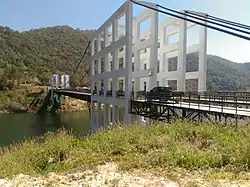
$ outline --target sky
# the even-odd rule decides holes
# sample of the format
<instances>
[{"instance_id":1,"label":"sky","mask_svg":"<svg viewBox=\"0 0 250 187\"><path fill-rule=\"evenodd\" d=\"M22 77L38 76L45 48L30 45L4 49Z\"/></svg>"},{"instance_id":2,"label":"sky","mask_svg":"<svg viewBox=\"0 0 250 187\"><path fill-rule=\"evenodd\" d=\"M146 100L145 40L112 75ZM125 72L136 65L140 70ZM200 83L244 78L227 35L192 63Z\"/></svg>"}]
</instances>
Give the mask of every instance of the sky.
<instances>
[{"instance_id":1,"label":"sky","mask_svg":"<svg viewBox=\"0 0 250 187\"><path fill-rule=\"evenodd\" d=\"M0 0L0 26L8 26L12 29L22 31L37 28L60 25L67 25L72 27L82 29L96 29L102 25L105 21L110 16L123 4L125 0ZM249 10L250 4L250 0L168 0L148 0L148 1L160 4L167 7L180 11L184 9L204 12L214 16L250 25L250 15ZM250 62L250 41L238 38L209 29L208 32L208 53L220 56L236 62Z\"/></svg>"}]
</instances>

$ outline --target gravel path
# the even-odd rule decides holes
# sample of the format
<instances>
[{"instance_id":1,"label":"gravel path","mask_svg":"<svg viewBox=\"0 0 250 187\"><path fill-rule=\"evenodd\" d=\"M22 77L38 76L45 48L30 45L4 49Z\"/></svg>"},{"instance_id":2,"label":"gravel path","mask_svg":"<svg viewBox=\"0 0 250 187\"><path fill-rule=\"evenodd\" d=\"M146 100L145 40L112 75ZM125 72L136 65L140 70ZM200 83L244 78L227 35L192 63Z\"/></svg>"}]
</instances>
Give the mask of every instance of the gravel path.
<instances>
[{"instance_id":1,"label":"gravel path","mask_svg":"<svg viewBox=\"0 0 250 187\"><path fill-rule=\"evenodd\" d=\"M40 177L33 177L26 175L20 174L16 176L11 179L0 179L0 187L53 187L51 186L58 187L180 187L184 186L188 187L195 186L193 187L202 186L240 186L245 187L250 186L250 183L246 183L238 181L237 184L232 182L228 183L227 181L217 181L216 184L210 184L201 179L190 177L186 179L180 179L181 185L177 183L162 177L156 177L151 174L138 172L134 173L121 172L117 170L117 166L113 162L105 165L97 167L96 171L87 171L80 173L69 174L63 176L51 173L46 176Z\"/></svg>"},{"instance_id":2,"label":"gravel path","mask_svg":"<svg viewBox=\"0 0 250 187\"><path fill-rule=\"evenodd\" d=\"M165 178L158 178L148 174L132 174L124 172L118 172L116 164L110 163L112 164L107 164L103 166L99 166L96 171L88 171L81 173L76 173L63 176L57 175L53 173L48 174L46 177L31 177L26 175L20 174L9 180L0 179L0 187L47 187L51 186L60 187L86 187L84 186L93 187L97 187L101 186L106 187L112 187L116 186L123 187L127 186L136 187L150 186L155 187L159 186L160 187L168 186L169 187L177 187L179 184L163 179Z\"/></svg>"}]
</instances>

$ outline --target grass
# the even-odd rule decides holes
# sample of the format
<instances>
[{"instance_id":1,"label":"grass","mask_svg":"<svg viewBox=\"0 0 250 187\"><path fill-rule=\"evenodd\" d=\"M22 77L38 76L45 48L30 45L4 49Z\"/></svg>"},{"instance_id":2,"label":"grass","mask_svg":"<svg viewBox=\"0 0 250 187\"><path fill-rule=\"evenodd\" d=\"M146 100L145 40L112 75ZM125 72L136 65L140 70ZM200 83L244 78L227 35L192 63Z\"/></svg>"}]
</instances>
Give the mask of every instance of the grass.
<instances>
[{"instance_id":1,"label":"grass","mask_svg":"<svg viewBox=\"0 0 250 187\"><path fill-rule=\"evenodd\" d=\"M13 113L26 111L29 105L32 101L34 98L35 97L29 96L28 95L29 93L38 92L42 91L40 90L45 88L41 86L36 86L22 85L18 88L13 88L13 90L6 90L1 92L0 95L0 111L5 111Z\"/></svg>"},{"instance_id":2,"label":"grass","mask_svg":"<svg viewBox=\"0 0 250 187\"><path fill-rule=\"evenodd\" d=\"M45 174L49 172L66 172L79 169L87 169L106 162L116 162L122 170L142 169L156 171L167 171L173 168L181 168L187 170L211 171L232 173L236 175L244 171L248 171L250 166L250 127L242 127L237 130L237 133L233 127L222 127L210 124L194 124L190 122L181 121L177 121L170 125L162 123L151 124L147 127L141 127L135 124L123 128L119 127L111 128L105 131L99 132L85 138L76 137L73 133L61 130L56 133L48 133L39 140L30 140L11 147L0 150L0 176L10 176L15 174L22 173L34 175ZM217 179L220 174L211 176Z\"/></svg>"}]
</instances>

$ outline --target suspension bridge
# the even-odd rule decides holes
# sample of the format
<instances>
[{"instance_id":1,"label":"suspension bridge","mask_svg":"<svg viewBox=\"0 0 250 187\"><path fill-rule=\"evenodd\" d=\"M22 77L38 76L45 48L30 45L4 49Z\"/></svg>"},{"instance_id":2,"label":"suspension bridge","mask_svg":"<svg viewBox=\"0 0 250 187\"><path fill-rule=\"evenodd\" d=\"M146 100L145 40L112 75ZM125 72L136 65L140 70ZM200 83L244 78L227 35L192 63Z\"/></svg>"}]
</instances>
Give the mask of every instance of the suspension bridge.
<instances>
[{"instance_id":1,"label":"suspension bridge","mask_svg":"<svg viewBox=\"0 0 250 187\"><path fill-rule=\"evenodd\" d=\"M83 58L87 54L87 50L91 45L90 54L90 69L83 75L82 79L89 75L90 81L90 90L83 90L68 88L56 89L52 86L47 99L62 95L83 100L88 102L90 106L91 120L91 124L98 127L102 123L105 125L119 122L118 115L120 106L124 108L124 123L128 123L134 120L138 120L142 121L142 118L156 120L165 120L169 121L174 118L182 118L194 120L207 120L215 122L228 122L233 120L236 124L242 119L248 119L250 116L250 92L206 92L207 68L207 28L211 29L250 41L250 26L209 15L208 14L185 10L181 12L157 4L132 0L127 0L114 14L110 16L102 26L98 28L96 33L88 44L82 58L76 68L71 77L73 76L81 63ZM199 69L195 72L186 72L186 55L195 51L199 51ZM187 29L195 25L199 25L199 44L187 48ZM152 89L156 87L166 87L171 80L176 80L176 90L170 93L156 93L155 97L161 99L153 99L149 97L152 93ZM169 59L173 57L178 57L178 63L177 70L172 72L167 71L168 63L164 63L166 58ZM197 90L192 92L186 90L186 79L198 79ZM140 24L148 18L151 22L151 28L145 33L141 33ZM173 44L165 43L167 37L177 33L179 36L179 41ZM139 15L133 17L133 6L137 6L144 7L146 10ZM159 13L171 16L159 24ZM104 107L104 122L101 122L101 105ZM145 51L144 55L147 62L143 62L141 51ZM119 22L123 19L122 26Z\"/></svg>"}]
</instances>

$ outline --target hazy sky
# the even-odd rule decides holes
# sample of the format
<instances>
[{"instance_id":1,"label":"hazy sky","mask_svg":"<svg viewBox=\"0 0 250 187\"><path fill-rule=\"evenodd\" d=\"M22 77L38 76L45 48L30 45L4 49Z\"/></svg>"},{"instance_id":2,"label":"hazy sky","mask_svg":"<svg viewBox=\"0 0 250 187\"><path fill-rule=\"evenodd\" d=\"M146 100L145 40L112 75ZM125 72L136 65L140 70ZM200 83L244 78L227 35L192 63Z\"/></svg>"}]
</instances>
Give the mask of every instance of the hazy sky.
<instances>
[{"instance_id":1,"label":"hazy sky","mask_svg":"<svg viewBox=\"0 0 250 187\"><path fill-rule=\"evenodd\" d=\"M96 29L126 0L0 0L0 25L4 26L8 26L16 30L27 30L32 28L36 28L59 25L68 25L74 28L87 29ZM180 10L186 9L190 10L194 10L207 13L215 16L250 25L250 15L249 10L250 4L250 0L168 0L150 0L150 2L154 2L173 9ZM250 61L250 41L239 39L235 37L209 30L208 41L208 53L218 55L231 60L239 62L243 62Z\"/></svg>"}]
</instances>

